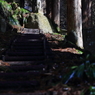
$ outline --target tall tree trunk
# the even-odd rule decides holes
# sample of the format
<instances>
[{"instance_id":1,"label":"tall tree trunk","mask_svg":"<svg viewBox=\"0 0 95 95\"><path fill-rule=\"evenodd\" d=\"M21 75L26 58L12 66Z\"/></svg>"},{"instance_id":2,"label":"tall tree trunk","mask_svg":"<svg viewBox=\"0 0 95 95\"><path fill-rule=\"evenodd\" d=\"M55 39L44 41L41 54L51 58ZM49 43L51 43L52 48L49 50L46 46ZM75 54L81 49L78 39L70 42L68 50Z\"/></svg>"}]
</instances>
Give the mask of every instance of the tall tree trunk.
<instances>
[{"instance_id":1,"label":"tall tree trunk","mask_svg":"<svg viewBox=\"0 0 95 95\"><path fill-rule=\"evenodd\" d=\"M95 33L95 30L93 26L94 25L95 27L95 22L94 24L95 20L94 21L95 16L94 13L95 15L94 11L95 13L95 3L94 5L95 0L82 0L82 11L83 25L83 31L84 45L85 50L87 50L91 52L93 54L95 54L95 35L94 37Z\"/></svg>"},{"instance_id":2,"label":"tall tree trunk","mask_svg":"<svg viewBox=\"0 0 95 95\"><path fill-rule=\"evenodd\" d=\"M67 13L68 27L67 25L68 29L68 34L67 39L76 44L78 47L83 48L83 44L82 31L82 19L81 4L81 0L67 0Z\"/></svg>"},{"instance_id":3,"label":"tall tree trunk","mask_svg":"<svg viewBox=\"0 0 95 95\"><path fill-rule=\"evenodd\" d=\"M46 0L46 16L51 19L53 19L53 14L52 11L53 13L53 8L54 0Z\"/></svg>"},{"instance_id":4,"label":"tall tree trunk","mask_svg":"<svg viewBox=\"0 0 95 95\"><path fill-rule=\"evenodd\" d=\"M56 0L52 3L54 3L53 10L53 16L55 24L57 24L58 27L60 27L60 0Z\"/></svg>"},{"instance_id":5,"label":"tall tree trunk","mask_svg":"<svg viewBox=\"0 0 95 95\"><path fill-rule=\"evenodd\" d=\"M60 27L60 0L46 0L46 13L47 17L49 17L54 23L55 24L59 27Z\"/></svg>"},{"instance_id":6,"label":"tall tree trunk","mask_svg":"<svg viewBox=\"0 0 95 95\"><path fill-rule=\"evenodd\" d=\"M91 14L92 4L92 0L82 0L82 10L83 24L83 28L91 28L92 26L92 19Z\"/></svg>"}]
</instances>

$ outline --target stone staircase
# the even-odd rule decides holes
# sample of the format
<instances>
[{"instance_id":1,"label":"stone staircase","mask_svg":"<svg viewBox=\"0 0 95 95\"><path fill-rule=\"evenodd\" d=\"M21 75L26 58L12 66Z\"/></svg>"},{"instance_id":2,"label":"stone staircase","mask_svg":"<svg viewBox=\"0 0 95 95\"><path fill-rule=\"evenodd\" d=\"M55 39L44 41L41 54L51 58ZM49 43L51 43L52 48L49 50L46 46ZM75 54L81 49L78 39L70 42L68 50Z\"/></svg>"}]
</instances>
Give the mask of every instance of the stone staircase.
<instances>
[{"instance_id":1,"label":"stone staircase","mask_svg":"<svg viewBox=\"0 0 95 95\"><path fill-rule=\"evenodd\" d=\"M7 65L3 66L0 66L0 88L2 91L7 90L17 90L22 89L27 90L27 89L31 90L35 90L39 88L40 88L42 81L41 79L44 74L47 73L48 61L48 60L52 61L52 52L50 48L47 40L44 34L40 33L39 32L35 34L35 32L30 31L30 33L26 31L24 32L26 33L19 33L10 44L8 49L2 54L2 56L1 61L2 59L4 63L5 62L9 64L7 67Z\"/></svg>"}]
</instances>

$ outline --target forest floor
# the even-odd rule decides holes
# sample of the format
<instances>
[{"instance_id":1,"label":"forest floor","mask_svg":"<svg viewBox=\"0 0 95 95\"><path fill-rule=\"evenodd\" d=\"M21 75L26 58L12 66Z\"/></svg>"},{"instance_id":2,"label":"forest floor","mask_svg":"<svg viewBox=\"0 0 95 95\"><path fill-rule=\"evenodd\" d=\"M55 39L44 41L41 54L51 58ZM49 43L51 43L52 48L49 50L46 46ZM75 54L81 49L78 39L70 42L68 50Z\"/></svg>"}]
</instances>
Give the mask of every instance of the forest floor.
<instances>
[{"instance_id":1,"label":"forest floor","mask_svg":"<svg viewBox=\"0 0 95 95\"><path fill-rule=\"evenodd\" d=\"M36 93L36 94L28 94L28 95L44 95L44 94L41 94L41 93L45 93L47 90L48 94L45 95L84 95L84 94L81 94L83 91L86 91L88 89L88 86L85 86L84 83L82 82L83 81L77 78L77 79L74 79L67 86L66 84L62 84L62 82L60 82L61 80L59 77L61 77L61 75L63 72L67 67L71 67L71 66L77 66L81 64L80 57L81 56L82 52L79 51L76 47L74 47L75 46L67 42L64 39L65 38L65 35L60 35L60 34L49 34L49 33L45 34L46 35L47 39L49 41L50 47L51 47L54 57L54 64L52 65L53 66L54 73L56 76L55 78L56 80L54 80L54 82L55 84L53 86L49 86L49 87L44 87L44 85L42 86L42 88L44 87L44 89L41 90L41 91L36 91L35 93ZM4 35L4 34L0 35L1 39L0 39L0 44L2 45L0 46L0 55L3 52L3 50L5 50L5 48L4 47L6 47L6 44L8 40L10 40L10 38L11 36L8 37L7 35ZM53 94L49 94L49 93L53 93ZM58 80L57 80L57 77L58 77ZM53 83L50 83L50 85ZM37 93L40 93L40 94L37 94ZM89 95L89 94L86 94L86 95ZM24 95L23 93L22 95ZM25 95L27 95L26 93ZM16 95L14 94L14 95ZM3 40L2 39L3 39ZM5 95L5 94L4 94ZM7 95L7 94L6 94ZM19 94L18 94L19 95ZM21 95L21 94L20 94Z\"/></svg>"},{"instance_id":2,"label":"forest floor","mask_svg":"<svg viewBox=\"0 0 95 95\"><path fill-rule=\"evenodd\" d=\"M80 57L81 55L82 57L82 51L78 50L78 48L74 47L76 46L72 44L67 42L64 37L64 34L63 36L59 34L60 35L56 34L58 35L54 34L46 34L46 36L50 44L50 46L53 52L54 57L54 61L58 67L56 72L57 76L60 72L60 74L64 72L65 68L73 66L77 66L81 64ZM57 91L57 95L81 95L82 91L83 91L85 86L83 85L80 86L79 83L81 84L81 83L83 84L80 79L73 79L68 85L62 84L60 84L60 83L53 87L54 88L48 89L51 91Z\"/></svg>"}]
</instances>

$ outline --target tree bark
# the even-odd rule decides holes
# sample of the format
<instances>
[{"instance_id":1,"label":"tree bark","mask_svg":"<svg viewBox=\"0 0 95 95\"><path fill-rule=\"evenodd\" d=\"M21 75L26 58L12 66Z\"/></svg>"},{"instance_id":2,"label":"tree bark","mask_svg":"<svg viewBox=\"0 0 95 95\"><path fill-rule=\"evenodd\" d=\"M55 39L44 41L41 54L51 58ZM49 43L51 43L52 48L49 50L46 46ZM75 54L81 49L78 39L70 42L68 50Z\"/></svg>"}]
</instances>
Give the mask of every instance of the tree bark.
<instances>
[{"instance_id":1,"label":"tree bark","mask_svg":"<svg viewBox=\"0 0 95 95\"><path fill-rule=\"evenodd\" d=\"M91 14L92 10L91 12L92 8L92 0L82 0L82 13L83 23L82 21L83 25L83 28L87 28L85 29L90 28L92 27L92 18Z\"/></svg>"},{"instance_id":2,"label":"tree bark","mask_svg":"<svg viewBox=\"0 0 95 95\"><path fill-rule=\"evenodd\" d=\"M46 0L46 16L51 19L53 20L53 10L54 4L54 0Z\"/></svg>"},{"instance_id":3,"label":"tree bark","mask_svg":"<svg viewBox=\"0 0 95 95\"><path fill-rule=\"evenodd\" d=\"M78 47L83 48L83 44L82 31L82 19L81 4L81 0L67 0L67 18L68 26L67 24L68 34L67 39L69 40L78 46Z\"/></svg>"},{"instance_id":4,"label":"tree bark","mask_svg":"<svg viewBox=\"0 0 95 95\"><path fill-rule=\"evenodd\" d=\"M60 0L46 0L46 13L47 17L49 17L53 22L55 24L59 27L60 27Z\"/></svg>"},{"instance_id":5,"label":"tree bark","mask_svg":"<svg viewBox=\"0 0 95 95\"><path fill-rule=\"evenodd\" d=\"M54 18L53 16L54 19L55 25L56 23L59 28L60 26L60 0L55 0L53 12L53 14Z\"/></svg>"}]
</instances>

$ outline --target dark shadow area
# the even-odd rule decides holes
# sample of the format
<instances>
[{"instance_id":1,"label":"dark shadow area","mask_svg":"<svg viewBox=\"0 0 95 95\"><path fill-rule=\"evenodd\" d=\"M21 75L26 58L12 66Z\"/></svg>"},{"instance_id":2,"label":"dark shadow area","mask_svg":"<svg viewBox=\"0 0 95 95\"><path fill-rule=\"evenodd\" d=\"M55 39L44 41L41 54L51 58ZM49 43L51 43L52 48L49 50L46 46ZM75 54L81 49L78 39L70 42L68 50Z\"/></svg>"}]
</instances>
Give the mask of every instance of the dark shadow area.
<instances>
[{"instance_id":1,"label":"dark shadow area","mask_svg":"<svg viewBox=\"0 0 95 95\"><path fill-rule=\"evenodd\" d=\"M73 44L65 40L60 40L62 41L55 40L52 36L51 39L48 39L50 47L51 47L54 58L53 61L54 59L54 63L52 65L52 69L54 76L52 76L53 80L52 79L52 83L57 84L55 83L59 83L59 81L63 82L64 85L65 78L64 80L63 78L64 76L69 74L71 73L70 68L75 66L79 66L77 67L84 65L82 64L86 64L86 62L95 62L94 57L92 57L92 55L89 51L80 49L80 48ZM87 82L90 83L88 82L92 83L92 81L87 78L87 76L83 73L84 76L82 77L77 77L73 77L73 73L72 73L70 81L69 79L67 84L71 86L71 85L78 88L81 88L81 86L85 86L86 84L85 85L85 80L89 81ZM76 50L78 50L82 51L82 54L81 54ZM78 69L80 70L79 73L80 71L79 76L80 76L80 75L82 68ZM58 37L58 38L61 36L56 36L55 34L55 38ZM48 37L50 36L48 35L47 35ZM86 57L89 56L89 58ZM74 68L73 70L75 70ZM78 75L78 72L77 73Z\"/></svg>"},{"instance_id":2,"label":"dark shadow area","mask_svg":"<svg viewBox=\"0 0 95 95\"><path fill-rule=\"evenodd\" d=\"M83 39L84 43L83 41L84 45L84 49L89 51L93 54L95 54L95 29L94 28L91 28L87 29L83 29Z\"/></svg>"}]
</instances>

